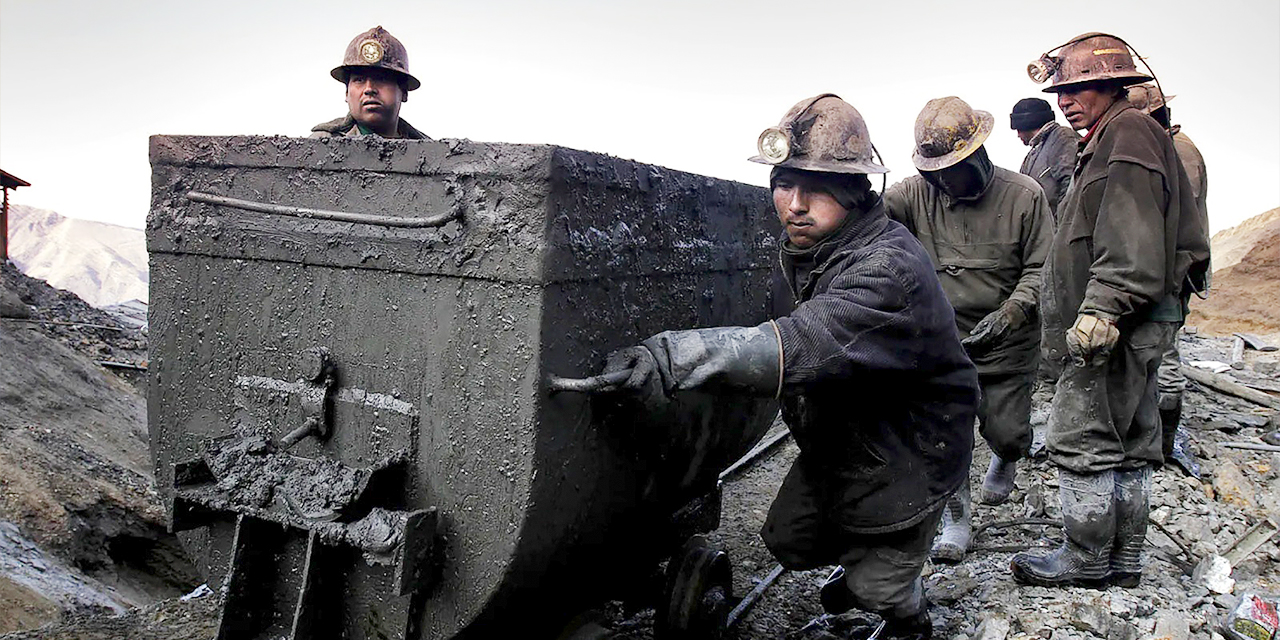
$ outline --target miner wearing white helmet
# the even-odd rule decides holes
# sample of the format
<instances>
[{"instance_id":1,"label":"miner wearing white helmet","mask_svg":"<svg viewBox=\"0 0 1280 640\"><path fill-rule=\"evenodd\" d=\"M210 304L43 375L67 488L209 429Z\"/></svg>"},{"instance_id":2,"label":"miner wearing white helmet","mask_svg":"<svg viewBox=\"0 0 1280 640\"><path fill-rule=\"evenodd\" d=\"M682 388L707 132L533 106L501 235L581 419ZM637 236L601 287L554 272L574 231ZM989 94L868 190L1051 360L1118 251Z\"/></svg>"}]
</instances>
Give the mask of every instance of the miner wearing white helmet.
<instances>
[{"instance_id":1,"label":"miner wearing white helmet","mask_svg":"<svg viewBox=\"0 0 1280 640\"><path fill-rule=\"evenodd\" d=\"M379 25L355 37L346 48L342 64L330 71L330 76L346 85L345 97L348 108L348 115L314 126L310 138L326 138L365 135L377 135L385 138L430 139L399 116L401 104L408 100L408 93L420 87L420 81L409 73L407 51L400 41Z\"/></svg>"}]
</instances>

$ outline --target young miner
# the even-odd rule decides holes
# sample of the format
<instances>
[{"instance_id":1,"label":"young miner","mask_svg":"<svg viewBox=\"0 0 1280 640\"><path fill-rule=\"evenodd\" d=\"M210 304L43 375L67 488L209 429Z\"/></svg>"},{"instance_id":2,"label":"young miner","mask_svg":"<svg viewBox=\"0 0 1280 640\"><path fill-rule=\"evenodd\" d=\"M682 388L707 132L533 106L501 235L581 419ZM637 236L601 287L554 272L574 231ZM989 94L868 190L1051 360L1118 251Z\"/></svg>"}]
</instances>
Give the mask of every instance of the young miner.
<instances>
[{"instance_id":1,"label":"young miner","mask_svg":"<svg viewBox=\"0 0 1280 640\"><path fill-rule=\"evenodd\" d=\"M924 248L901 225L889 219L866 174L888 171L874 162L867 128L858 111L833 94L801 100L759 138L759 155L750 160L773 166L770 179L775 208L786 233L779 238L779 264L774 276L775 320L753 327L720 327L664 332L610 356L606 372L633 371L623 386L656 408L669 396L696 387L781 397L783 415L801 451L771 507L761 536L783 566L795 570L840 565L822 590L822 605L833 614L857 608L876 612L886 620L884 638L930 638L932 629L920 575L946 500L968 480L978 377L960 342L953 313Z\"/></svg>"}]
</instances>

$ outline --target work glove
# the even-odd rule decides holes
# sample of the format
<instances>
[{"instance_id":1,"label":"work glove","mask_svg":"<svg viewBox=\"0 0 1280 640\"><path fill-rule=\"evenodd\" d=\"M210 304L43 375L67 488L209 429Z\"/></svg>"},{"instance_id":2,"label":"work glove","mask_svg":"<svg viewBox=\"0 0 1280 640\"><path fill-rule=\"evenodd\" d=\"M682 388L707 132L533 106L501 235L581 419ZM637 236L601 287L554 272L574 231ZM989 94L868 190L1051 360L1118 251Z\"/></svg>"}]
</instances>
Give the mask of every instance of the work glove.
<instances>
[{"instance_id":1,"label":"work glove","mask_svg":"<svg viewBox=\"0 0 1280 640\"><path fill-rule=\"evenodd\" d=\"M781 343L775 324L768 322L755 327L724 327L659 333L638 345L614 352L608 356L604 374L631 369L631 375L618 387L636 394L644 404L657 404L676 391L704 387L719 387L761 395L777 396L780 388L781 374Z\"/></svg>"},{"instance_id":2,"label":"work glove","mask_svg":"<svg viewBox=\"0 0 1280 640\"><path fill-rule=\"evenodd\" d=\"M1114 320L1107 317L1084 314L1080 314L1071 328L1067 331L1066 338L1067 350L1078 367L1092 364L1099 364L1106 361L1119 338L1119 331Z\"/></svg>"},{"instance_id":3,"label":"work glove","mask_svg":"<svg viewBox=\"0 0 1280 640\"><path fill-rule=\"evenodd\" d=\"M974 327L967 338L960 343L972 357L987 353L998 346L1012 332L1024 325L1027 320L1026 314L1017 303L1006 302L998 308L980 320Z\"/></svg>"}]
</instances>

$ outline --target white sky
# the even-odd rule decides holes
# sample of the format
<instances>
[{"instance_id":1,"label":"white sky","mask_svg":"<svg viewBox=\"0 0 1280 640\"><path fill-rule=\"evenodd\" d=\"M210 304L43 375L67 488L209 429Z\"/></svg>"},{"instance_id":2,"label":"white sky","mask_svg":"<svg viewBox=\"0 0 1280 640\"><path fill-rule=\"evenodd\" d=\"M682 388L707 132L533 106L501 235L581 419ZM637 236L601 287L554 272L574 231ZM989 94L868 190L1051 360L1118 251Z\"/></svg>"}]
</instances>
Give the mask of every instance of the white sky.
<instances>
[{"instance_id":1,"label":"white sky","mask_svg":"<svg viewBox=\"0 0 1280 640\"><path fill-rule=\"evenodd\" d=\"M1016 171L1026 150L1008 127L1008 111L1022 97L1048 97L1024 75L1026 63L1081 32L1102 30L1122 36L1146 56L1173 99L1171 112L1207 158L1211 227L1215 232L1280 204L1280 2L1273 0L1170 1L895 1L615 0L343 2L84 0L0 0L0 167L34 184L13 193L10 201L134 227L143 227L150 197L147 137L153 134L306 134L313 124L345 114L342 86L327 75L353 36L380 23L408 46L412 72L424 82L400 113L432 137L558 144L756 184L766 184L767 168L746 162L759 133L799 99L829 90L859 108L891 171L890 184L915 173L910 161L913 119L928 99L954 94L995 115L997 127L986 145L995 163Z\"/></svg>"}]
</instances>

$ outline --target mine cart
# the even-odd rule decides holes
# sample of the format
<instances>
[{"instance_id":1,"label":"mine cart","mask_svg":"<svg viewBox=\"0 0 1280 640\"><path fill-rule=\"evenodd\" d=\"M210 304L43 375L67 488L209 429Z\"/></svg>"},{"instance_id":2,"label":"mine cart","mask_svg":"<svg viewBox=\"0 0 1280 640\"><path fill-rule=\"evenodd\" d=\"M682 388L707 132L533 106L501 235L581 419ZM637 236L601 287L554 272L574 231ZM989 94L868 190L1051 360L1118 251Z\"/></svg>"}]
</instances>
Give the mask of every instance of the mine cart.
<instances>
[{"instance_id":1,"label":"mine cart","mask_svg":"<svg viewBox=\"0 0 1280 640\"><path fill-rule=\"evenodd\" d=\"M433 141L156 136L150 142L154 190L147 232L151 263L149 421L156 478L172 522L223 599L220 639L555 637L578 611L609 599L632 599L666 563L667 591L657 601L659 633L678 638L727 598L729 568L721 553L684 542L690 534L718 526L718 474L759 440L777 410L769 400L684 393L661 416L638 411L613 394L582 394L599 383L568 380L599 373L607 353L666 329L758 324L766 319L767 278L775 259L777 228L765 189L552 146Z\"/></svg>"}]
</instances>

